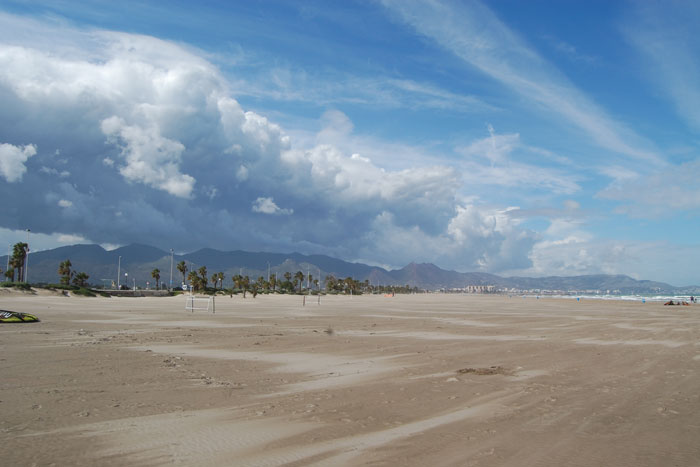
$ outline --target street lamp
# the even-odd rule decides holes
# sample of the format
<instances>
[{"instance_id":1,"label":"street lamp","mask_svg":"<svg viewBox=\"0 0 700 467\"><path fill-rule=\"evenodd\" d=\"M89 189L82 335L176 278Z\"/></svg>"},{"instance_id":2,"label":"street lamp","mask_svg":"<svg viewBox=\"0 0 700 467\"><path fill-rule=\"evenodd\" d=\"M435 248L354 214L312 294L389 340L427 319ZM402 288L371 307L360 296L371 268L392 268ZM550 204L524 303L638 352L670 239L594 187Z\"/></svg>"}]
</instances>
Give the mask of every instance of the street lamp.
<instances>
[{"instance_id":1,"label":"street lamp","mask_svg":"<svg viewBox=\"0 0 700 467\"><path fill-rule=\"evenodd\" d=\"M118 265L117 284L117 290L120 290L120 268L121 256L119 256L118 259Z\"/></svg>"},{"instance_id":2,"label":"street lamp","mask_svg":"<svg viewBox=\"0 0 700 467\"><path fill-rule=\"evenodd\" d=\"M29 235L30 229L26 229L27 234L26 251L25 255L24 280L25 283L28 283L28 266L29 246Z\"/></svg>"},{"instance_id":3,"label":"street lamp","mask_svg":"<svg viewBox=\"0 0 700 467\"><path fill-rule=\"evenodd\" d=\"M127 291L128 289L128 274L129 273L125 272L125 285Z\"/></svg>"},{"instance_id":4,"label":"street lamp","mask_svg":"<svg viewBox=\"0 0 700 467\"><path fill-rule=\"evenodd\" d=\"M170 289L172 292L172 284L173 266L173 250L171 247L170 251L171 255L170 280Z\"/></svg>"}]
</instances>

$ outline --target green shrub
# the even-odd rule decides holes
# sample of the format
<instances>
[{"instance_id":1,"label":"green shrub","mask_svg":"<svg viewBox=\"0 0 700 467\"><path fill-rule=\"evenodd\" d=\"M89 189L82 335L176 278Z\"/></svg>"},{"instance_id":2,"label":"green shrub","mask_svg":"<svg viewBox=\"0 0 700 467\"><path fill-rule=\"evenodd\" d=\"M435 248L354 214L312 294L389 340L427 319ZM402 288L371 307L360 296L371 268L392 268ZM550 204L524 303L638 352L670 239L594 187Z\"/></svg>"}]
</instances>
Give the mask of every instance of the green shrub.
<instances>
[{"instance_id":1,"label":"green shrub","mask_svg":"<svg viewBox=\"0 0 700 467\"><path fill-rule=\"evenodd\" d=\"M96 294L94 293L90 290L83 287L79 287L79 288L72 289L72 293L76 295L79 295L89 297L96 297Z\"/></svg>"},{"instance_id":2,"label":"green shrub","mask_svg":"<svg viewBox=\"0 0 700 467\"><path fill-rule=\"evenodd\" d=\"M31 286L29 283L23 282L14 282L6 281L1 283L0 282L0 286L8 288L14 288L27 291L31 290Z\"/></svg>"}]
</instances>

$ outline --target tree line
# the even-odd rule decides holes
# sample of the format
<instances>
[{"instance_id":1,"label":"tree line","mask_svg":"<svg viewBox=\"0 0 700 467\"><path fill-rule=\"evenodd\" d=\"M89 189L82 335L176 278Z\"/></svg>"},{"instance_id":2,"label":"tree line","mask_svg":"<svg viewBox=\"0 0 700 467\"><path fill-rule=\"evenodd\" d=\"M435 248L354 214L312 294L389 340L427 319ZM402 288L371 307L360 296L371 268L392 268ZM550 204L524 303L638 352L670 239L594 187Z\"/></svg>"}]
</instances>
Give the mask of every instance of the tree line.
<instances>
[{"instance_id":1,"label":"tree line","mask_svg":"<svg viewBox=\"0 0 700 467\"><path fill-rule=\"evenodd\" d=\"M301 270L295 273L285 272L279 278L276 273L270 274L268 279L262 276L255 278L240 274L235 275L231 278L232 286L230 293L250 293L255 297L258 293L321 293L321 282L311 274L304 274ZM326 293L339 294L390 293L414 293L419 291L418 287L371 285L368 280L361 282L350 277L341 279L328 274L323 282ZM209 275L206 265L191 271L185 261L180 261L176 266L182 277L182 285L189 284L194 291L202 292L211 291L224 291L224 281L226 277L223 271ZM14 245L13 253L9 260L10 266L4 274L10 281L15 282L15 276L18 282L25 282L27 255L29 248L27 243L20 242ZM62 286L74 285L80 287L88 286L89 275L84 272L75 272L70 259L60 262L58 269L59 281ZM155 279L157 290L160 286L160 270L156 268L151 271L151 277ZM122 288L129 288L123 284Z\"/></svg>"},{"instance_id":2,"label":"tree line","mask_svg":"<svg viewBox=\"0 0 700 467\"><path fill-rule=\"evenodd\" d=\"M238 274L231 278L233 287L230 292L242 292L244 297L250 292L254 297L259 293L321 293L321 282L311 274L304 274L301 270L295 273L285 272L280 279L275 273L269 275L269 279L259 275L256 280L246 275ZM368 280L361 282L350 277L339 279L331 275L327 275L324 281L326 293L339 294L390 293L414 293L419 292L419 288L408 285L400 286L371 285ZM183 285L189 283L195 291L218 290L224 290L224 282L225 276L223 272L216 272L208 279L206 266L202 266L196 270L189 270L185 260L177 263L177 269L181 273ZM154 268L152 275L155 279L160 271ZM208 287L210 279L214 287Z\"/></svg>"},{"instance_id":3,"label":"tree line","mask_svg":"<svg viewBox=\"0 0 700 467\"><path fill-rule=\"evenodd\" d=\"M26 277L27 263L29 248L28 244L24 242L19 242L14 245L12 254L8 259L8 265L7 270L3 273L8 282L17 282L21 283L26 282ZM89 275L84 272L77 272L73 270L71 261L68 259L59 264L58 271L60 285L66 286L73 285L79 287L84 287L88 286ZM2 268L0 268L0 273L2 273Z\"/></svg>"},{"instance_id":4,"label":"tree line","mask_svg":"<svg viewBox=\"0 0 700 467\"><path fill-rule=\"evenodd\" d=\"M12 255L8 259L8 265L7 269L4 273L4 275L8 281L15 282L26 282L26 264L29 247L27 243L21 242L17 242L13 247ZM2 272L1 267L0 272Z\"/></svg>"}]
</instances>

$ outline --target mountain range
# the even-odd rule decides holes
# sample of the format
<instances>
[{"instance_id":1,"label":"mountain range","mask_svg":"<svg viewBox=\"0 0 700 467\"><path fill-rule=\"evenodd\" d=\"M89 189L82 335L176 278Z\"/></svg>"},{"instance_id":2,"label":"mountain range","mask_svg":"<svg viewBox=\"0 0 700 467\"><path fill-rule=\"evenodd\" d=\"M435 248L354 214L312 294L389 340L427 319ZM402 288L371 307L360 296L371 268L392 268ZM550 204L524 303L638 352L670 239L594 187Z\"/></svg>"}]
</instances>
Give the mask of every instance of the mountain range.
<instances>
[{"instance_id":1,"label":"mountain range","mask_svg":"<svg viewBox=\"0 0 700 467\"><path fill-rule=\"evenodd\" d=\"M119 271L119 282L140 287L155 286L151 273L157 267L160 271L161 282L167 286L171 283L171 263L172 267L172 285L178 287L182 281L182 276L176 268L177 262L186 261L189 271L206 265L209 274L220 271L225 274L225 285L230 286L232 277L237 274L247 275L254 279L260 276L267 278L268 272L281 278L284 273L301 271L316 278L320 275L322 279L331 274L338 278L351 277L377 285L406 285L428 290L457 289L472 285L491 285L499 289L524 290L545 290L631 294L700 294L700 286L677 287L664 283L645 280L637 280L625 275L600 275L533 277L502 277L488 273L447 271L428 263L412 263L400 269L391 270L359 263L354 263L323 255L313 255L236 251L221 251L205 248L188 254L174 254L149 245L134 244L107 251L99 245L83 244L29 253L28 280L33 283L55 283L59 282L58 267L60 262L70 259L74 271L87 273L91 284L110 286L115 282ZM7 263L7 255L0 257L0 265L4 270Z\"/></svg>"}]
</instances>

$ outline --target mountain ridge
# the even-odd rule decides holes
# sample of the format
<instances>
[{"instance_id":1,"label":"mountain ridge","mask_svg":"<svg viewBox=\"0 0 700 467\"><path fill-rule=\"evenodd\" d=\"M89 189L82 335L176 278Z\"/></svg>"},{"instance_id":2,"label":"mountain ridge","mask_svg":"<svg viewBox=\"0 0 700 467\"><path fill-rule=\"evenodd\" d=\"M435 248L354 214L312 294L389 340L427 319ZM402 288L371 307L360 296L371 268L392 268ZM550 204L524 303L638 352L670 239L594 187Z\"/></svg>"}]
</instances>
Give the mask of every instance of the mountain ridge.
<instances>
[{"instance_id":1,"label":"mountain ridge","mask_svg":"<svg viewBox=\"0 0 700 467\"><path fill-rule=\"evenodd\" d=\"M281 277L283 273L301 271L318 279L319 271L323 279L331 274L338 278L350 277L377 285L407 285L429 290L444 289L459 289L471 285L491 285L501 289L579 291L612 291L623 294L636 293L700 293L700 286L677 287L662 282L634 279L626 275L607 275L603 274L574 276L504 277L482 272L461 272L445 270L431 263L420 263L412 262L402 268L390 270L361 263L354 263L324 255L306 255L299 253L249 252L241 250L223 251L210 248L203 248L190 253L172 255L172 286L180 285L182 277L176 266L179 261L186 261L189 271L206 265L209 274L221 271L225 273L225 281L230 282L233 276L240 273L255 278L260 276L267 278L268 271ZM70 258L74 271L85 272L90 275L90 283L107 285L117 281L117 270L120 275L119 282L142 287L148 282L153 286L152 269L159 268L162 283L169 286L171 274L171 253L155 247L142 244L132 244L108 251L97 244L80 244L29 253L29 281L35 283L56 283L59 279L57 270L60 262ZM0 265L7 264L7 255L0 257Z\"/></svg>"}]
</instances>

